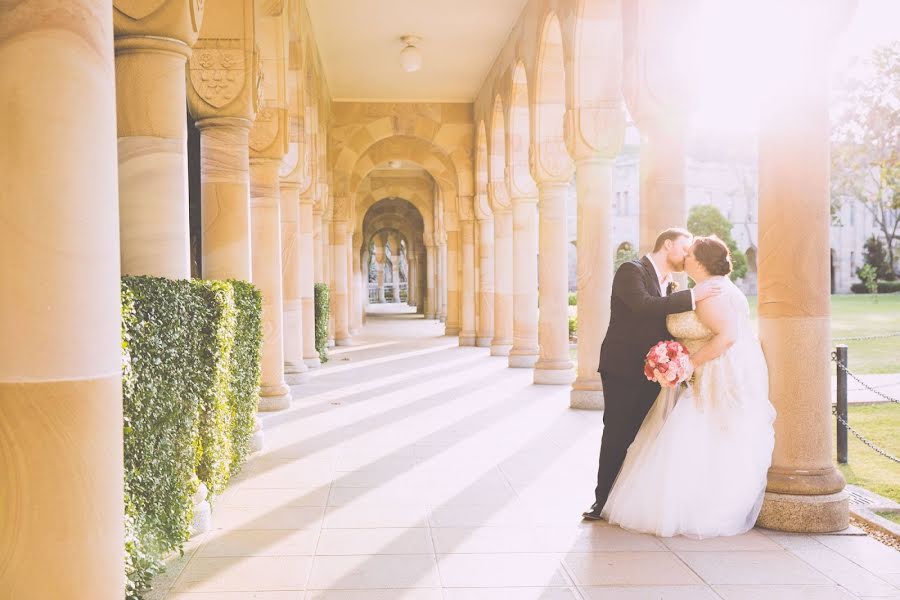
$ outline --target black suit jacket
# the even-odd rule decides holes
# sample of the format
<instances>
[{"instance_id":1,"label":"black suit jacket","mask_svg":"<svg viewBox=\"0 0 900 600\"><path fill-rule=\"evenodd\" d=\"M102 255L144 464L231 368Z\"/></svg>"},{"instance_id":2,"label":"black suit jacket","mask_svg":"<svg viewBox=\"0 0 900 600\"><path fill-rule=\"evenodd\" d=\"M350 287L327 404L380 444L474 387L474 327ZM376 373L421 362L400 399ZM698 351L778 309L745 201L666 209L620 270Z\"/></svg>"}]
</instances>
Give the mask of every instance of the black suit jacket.
<instances>
[{"instance_id":1,"label":"black suit jacket","mask_svg":"<svg viewBox=\"0 0 900 600\"><path fill-rule=\"evenodd\" d=\"M666 315L693 310L691 292L686 290L662 297L655 269L646 256L639 260L623 263L615 273L612 289L610 322L606 336L602 344L598 371L614 376L643 378L643 365L646 354L658 341L672 339L666 327Z\"/></svg>"}]
</instances>

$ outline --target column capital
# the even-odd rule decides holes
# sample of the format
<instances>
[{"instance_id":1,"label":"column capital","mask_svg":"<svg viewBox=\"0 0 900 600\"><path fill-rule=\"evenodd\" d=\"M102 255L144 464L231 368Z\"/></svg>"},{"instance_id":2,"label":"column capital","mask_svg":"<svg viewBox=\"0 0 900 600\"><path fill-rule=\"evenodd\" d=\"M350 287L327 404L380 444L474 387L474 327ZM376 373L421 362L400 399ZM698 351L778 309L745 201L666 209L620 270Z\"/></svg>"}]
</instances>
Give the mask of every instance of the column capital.
<instances>
[{"instance_id":1,"label":"column capital","mask_svg":"<svg viewBox=\"0 0 900 600\"><path fill-rule=\"evenodd\" d=\"M509 209L511 205L510 193L505 181L496 181L488 183L487 191L492 211L497 212L505 209Z\"/></svg>"},{"instance_id":2,"label":"column capital","mask_svg":"<svg viewBox=\"0 0 900 600\"><path fill-rule=\"evenodd\" d=\"M688 73L693 67L690 63L685 30L701 6L703 0L688 0L678 3L677 9L667 0L634 0L623 4L623 93L631 116L643 131L651 121L682 120L692 102Z\"/></svg>"},{"instance_id":3,"label":"column capital","mask_svg":"<svg viewBox=\"0 0 900 600\"><path fill-rule=\"evenodd\" d=\"M281 189L286 191L289 193L295 193L299 194L300 189L300 185L298 182L284 179L285 178L280 178L280 185Z\"/></svg>"},{"instance_id":4,"label":"column capital","mask_svg":"<svg viewBox=\"0 0 900 600\"><path fill-rule=\"evenodd\" d=\"M218 117L209 117L196 120L194 124L197 129L201 131L205 129L219 127L227 127L243 129L249 131L252 126L252 120L248 118L224 116Z\"/></svg>"},{"instance_id":5,"label":"column capital","mask_svg":"<svg viewBox=\"0 0 900 600\"><path fill-rule=\"evenodd\" d=\"M576 163L589 160L613 160L620 153L624 143L625 127L625 116L621 105L617 103L608 107L600 108L577 108L566 111L564 123L566 142L569 154Z\"/></svg>"},{"instance_id":6,"label":"column capital","mask_svg":"<svg viewBox=\"0 0 900 600\"><path fill-rule=\"evenodd\" d=\"M536 184L546 181L570 181L574 173L574 165L566 147L565 139L557 139L553 138L534 143L529 147L529 169Z\"/></svg>"},{"instance_id":7,"label":"column capital","mask_svg":"<svg viewBox=\"0 0 900 600\"><path fill-rule=\"evenodd\" d=\"M191 47L186 43L180 40L172 38L148 35L127 35L123 36L117 36L114 41L115 55L120 56L131 53L150 53L155 52L182 56L186 59L190 57L192 53Z\"/></svg>"},{"instance_id":8,"label":"column capital","mask_svg":"<svg viewBox=\"0 0 900 600\"><path fill-rule=\"evenodd\" d=\"M188 105L194 119L226 116L243 118L252 121L258 108L261 77L259 57L255 47L254 7L252 0L230 0L226 2L209 3L208 17L200 29L199 36L193 44L193 52L189 61L187 73Z\"/></svg>"},{"instance_id":9,"label":"column capital","mask_svg":"<svg viewBox=\"0 0 900 600\"><path fill-rule=\"evenodd\" d=\"M283 158L287 151L287 111L283 108L267 106L259 110L250 131L249 142L251 157L256 157L277 160L280 166Z\"/></svg>"},{"instance_id":10,"label":"column capital","mask_svg":"<svg viewBox=\"0 0 900 600\"><path fill-rule=\"evenodd\" d=\"M168 38L179 41L190 49L196 40L199 33L203 17L204 0L113 0L113 20L115 36Z\"/></svg>"}]
</instances>

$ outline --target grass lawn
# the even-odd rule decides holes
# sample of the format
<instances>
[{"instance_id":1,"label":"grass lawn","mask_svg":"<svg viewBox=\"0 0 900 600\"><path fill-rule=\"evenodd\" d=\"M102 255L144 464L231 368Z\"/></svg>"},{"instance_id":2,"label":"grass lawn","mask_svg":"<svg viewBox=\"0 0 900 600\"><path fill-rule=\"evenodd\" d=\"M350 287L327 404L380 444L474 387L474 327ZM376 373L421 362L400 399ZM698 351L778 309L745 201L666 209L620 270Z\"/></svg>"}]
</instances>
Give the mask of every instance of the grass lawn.
<instances>
[{"instance_id":1,"label":"grass lawn","mask_svg":"<svg viewBox=\"0 0 900 600\"><path fill-rule=\"evenodd\" d=\"M848 433L848 465L838 465L848 483L858 485L900 503L900 465L876 453L854 437L852 433ZM880 404L864 406L850 406L848 423L879 447L896 457L900 457L900 404ZM900 519L900 515L894 515L895 520ZM833 417L832 422L834 432L835 421Z\"/></svg>"},{"instance_id":2,"label":"grass lawn","mask_svg":"<svg viewBox=\"0 0 900 600\"><path fill-rule=\"evenodd\" d=\"M900 332L900 294L881 294L876 297L865 295L835 295L831 296L832 316L832 338L856 337ZM860 374L893 373L900 372L900 336L875 340L840 342L848 345L850 371ZM757 297L749 297L752 315L756 314Z\"/></svg>"},{"instance_id":3,"label":"grass lawn","mask_svg":"<svg viewBox=\"0 0 900 600\"><path fill-rule=\"evenodd\" d=\"M900 513L893 512L889 513L885 512L879 512L878 515L891 521L895 523L900 524Z\"/></svg>"},{"instance_id":4,"label":"grass lawn","mask_svg":"<svg viewBox=\"0 0 900 600\"><path fill-rule=\"evenodd\" d=\"M865 295L835 295L831 296L832 314L832 338L857 337L900 332L900 294L882 294L876 297ZM900 336L875 340L835 342L847 344L849 349L849 362L850 370L858 374L900 373ZM752 319L756 324L757 297L751 295L748 299L750 306ZM569 315L577 315L577 307L569 306ZM574 348L571 353L572 361L577 359Z\"/></svg>"}]
</instances>

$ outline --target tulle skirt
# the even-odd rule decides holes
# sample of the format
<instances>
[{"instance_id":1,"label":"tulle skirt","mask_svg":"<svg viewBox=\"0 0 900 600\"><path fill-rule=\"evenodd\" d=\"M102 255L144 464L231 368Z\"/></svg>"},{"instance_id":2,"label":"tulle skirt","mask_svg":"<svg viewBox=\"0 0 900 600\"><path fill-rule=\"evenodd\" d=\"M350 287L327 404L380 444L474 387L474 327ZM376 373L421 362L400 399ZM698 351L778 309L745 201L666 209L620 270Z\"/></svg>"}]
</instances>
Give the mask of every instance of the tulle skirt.
<instances>
[{"instance_id":1,"label":"tulle skirt","mask_svg":"<svg viewBox=\"0 0 900 600\"><path fill-rule=\"evenodd\" d=\"M632 445L602 513L607 520L624 528L665 537L680 535L696 538L738 535L752 528L760 512L774 445L774 409L769 400L767 367L758 342L753 338L734 345L721 356L705 364L697 373L693 385L675 390L663 389L652 407Z\"/></svg>"}]
</instances>

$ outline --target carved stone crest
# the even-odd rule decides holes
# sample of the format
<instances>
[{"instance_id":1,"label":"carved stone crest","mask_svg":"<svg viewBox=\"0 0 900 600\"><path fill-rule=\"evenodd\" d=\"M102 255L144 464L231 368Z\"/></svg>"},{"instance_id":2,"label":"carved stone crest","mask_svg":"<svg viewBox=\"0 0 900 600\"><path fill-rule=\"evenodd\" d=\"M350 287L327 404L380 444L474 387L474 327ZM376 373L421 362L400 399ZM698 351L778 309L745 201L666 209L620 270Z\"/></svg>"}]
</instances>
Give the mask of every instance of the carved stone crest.
<instances>
[{"instance_id":1,"label":"carved stone crest","mask_svg":"<svg viewBox=\"0 0 900 600\"><path fill-rule=\"evenodd\" d=\"M244 87L246 66L241 40L204 40L197 41L189 62L190 80L198 95L205 101L215 108L221 108L233 101Z\"/></svg>"},{"instance_id":2,"label":"carved stone crest","mask_svg":"<svg viewBox=\"0 0 900 600\"><path fill-rule=\"evenodd\" d=\"M141 20L160 9L165 4L166 0L114 0L114 8L126 16L136 20Z\"/></svg>"},{"instance_id":3,"label":"carved stone crest","mask_svg":"<svg viewBox=\"0 0 900 600\"><path fill-rule=\"evenodd\" d=\"M270 107L266 107L261 109L258 113L249 134L249 147L256 152L261 152L270 146L275 140L278 134L279 127L278 116L278 111Z\"/></svg>"}]
</instances>

